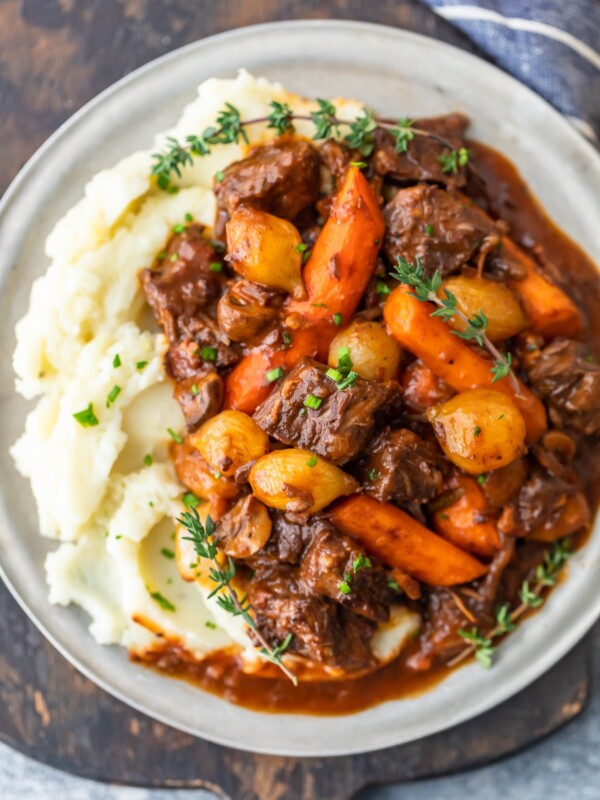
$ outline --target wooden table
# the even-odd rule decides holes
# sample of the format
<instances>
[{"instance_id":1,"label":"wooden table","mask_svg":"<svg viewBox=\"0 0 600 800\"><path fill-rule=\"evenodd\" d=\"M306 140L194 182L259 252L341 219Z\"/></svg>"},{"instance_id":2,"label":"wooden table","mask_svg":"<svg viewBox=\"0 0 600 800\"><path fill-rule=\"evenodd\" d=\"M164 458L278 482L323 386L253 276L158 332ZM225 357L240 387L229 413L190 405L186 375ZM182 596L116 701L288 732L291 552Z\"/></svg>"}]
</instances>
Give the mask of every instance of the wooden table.
<instances>
[{"instance_id":1,"label":"wooden table","mask_svg":"<svg viewBox=\"0 0 600 800\"><path fill-rule=\"evenodd\" d=\"M220 796L244 800L346 800L368 783L411 779L440 774L491 760L546 735L579 713L588 695L590 647L584 641L557 667L512 701L448 734L442 734L402 747L350 759L300 760L252 756L205 743L172 730L125 707L81 676L46 642L4 588L0 586L0 739L25 753L60 768L91 778L154 786L208 786ZM1 0L0 5L0 137L0 193L31 154L64 120L101 90L140 65L168 51L208 35L244 25L295 18L350 18L392 25L427 34L477 53L471 42L415 0L328 0L267 0L204 2L179 0Z\"/></svg>"}]
</instances>

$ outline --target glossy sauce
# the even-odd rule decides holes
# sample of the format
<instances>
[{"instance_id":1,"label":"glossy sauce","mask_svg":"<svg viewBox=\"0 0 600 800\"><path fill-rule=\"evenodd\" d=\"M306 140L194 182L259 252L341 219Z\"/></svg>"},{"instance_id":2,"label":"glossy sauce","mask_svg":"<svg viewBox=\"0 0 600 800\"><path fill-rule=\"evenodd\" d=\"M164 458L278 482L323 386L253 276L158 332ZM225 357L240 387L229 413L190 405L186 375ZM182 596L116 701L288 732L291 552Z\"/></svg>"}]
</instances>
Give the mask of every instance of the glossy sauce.
<instances>
[{"instance_id":1,"label":"glossy sauce","mask_svg":"<svg viewBox=\"0 0 600 800\"><path fill-rule=\"evenodd\" d=\"M429 690L453 671L443 664L425 672L416 672L405 665L417 645L412 641L399 658L376 672L355 679L305 682L295 688L286 678L270 678L247 675L239 668L235 653L220 652L198 663L180 647L166 642L153 653L143 656L143 663L175 677L190 681L200 688L218 695L233 703L258 711L330 715L350 714L389 700L402 698ZM512 238L546 266L584 311L586 322L583 338L589 342L600 359L600 275L588 256L548 218L513 165L494 150L476 142L469 142L472 164L485 186L482 203L491 215L505 220L509 225ZM600 460L597 454L597 440L589 439L580 441L576 464L592 507L596 509L600 496ZM576 544L581 546L587 537L581 536ZM477 199L478 191L474 185L472 194Z\"/></svg>"}]
</instances>

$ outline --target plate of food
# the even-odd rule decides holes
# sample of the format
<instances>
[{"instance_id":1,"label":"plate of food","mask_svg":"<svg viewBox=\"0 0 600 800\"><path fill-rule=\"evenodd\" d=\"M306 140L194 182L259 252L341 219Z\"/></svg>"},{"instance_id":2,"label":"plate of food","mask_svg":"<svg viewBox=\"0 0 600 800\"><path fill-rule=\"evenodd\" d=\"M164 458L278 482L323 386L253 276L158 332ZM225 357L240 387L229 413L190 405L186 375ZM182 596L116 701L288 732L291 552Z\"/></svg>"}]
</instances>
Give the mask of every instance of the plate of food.
<instances>
[{"instance_id":1,"label":"plate of food","mask_svg":"<svg viewBox=\"0 0 600 800\"><path fill-rule=\"evenodd\" d=\"M80 671L123 701L177 728L231 747L294 756L349 754L398 744L450 727L500 703L538 677L571 648L600 614L597 578L600 538L593 528L598 489L600 412L600 281L597 270L600 164L597 153L545 102L502 72L460 50L402 31L357 22L292 22L242 29L190 45L134 72L79 111L34 156L5 195L0 210L0 269L2 285L1 565L6 582L40 629Z\"/></svg>"}]
</instances>

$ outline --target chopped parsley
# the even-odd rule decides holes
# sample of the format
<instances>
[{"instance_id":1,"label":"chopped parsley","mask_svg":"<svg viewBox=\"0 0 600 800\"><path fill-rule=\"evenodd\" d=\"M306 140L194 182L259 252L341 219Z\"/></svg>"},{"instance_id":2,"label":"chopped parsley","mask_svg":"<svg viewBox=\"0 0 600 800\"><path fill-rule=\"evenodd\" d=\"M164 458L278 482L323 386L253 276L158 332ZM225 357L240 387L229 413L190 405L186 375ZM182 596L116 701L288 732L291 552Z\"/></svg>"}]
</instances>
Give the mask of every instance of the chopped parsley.
<instances>
[{"instance_id":1,"label":"chopped parsley","mask_svg":"<svg viewBox=\"0 0 600 800\"><path fill-rule=\"evenodd\" d=\"M166 598L159 592L157 591L155 592L149 592L151 598L157 602L163 610L174 612L176 611L176 607Z\"/></svg>"},{"instance_id":2,"label":"chopped parsley","mask_svg":"<svg viewBox=\"0 0 600 800\"><path fill-rule=\"evenodd\" d=\"M308 249L308 245L304 243L298 243L300 244L296 245L295 250L298 253L303 253Z\"/></svg>"},{"instance_id":3,"label":"chopped parsley","mask_svg":"<svg viewBox=\"0 0 600 800\"><path fill-rule=\"evenodd\" d=\"M339 326L343 324L343 319L342 315L338 313L334 313L333 316L334 325Z\"/></svg>"},{"instance_id":4,"label":"chopped parsley","mask_svg":"<svg viewBox=\"0 0 600 800\"><path fill-rule=\"evenodd\" d=\"M106 402L106 407L110 407L114 402L120 393L121 391L121 386L115 385L108 394Z\"/></svg>"},{"instance_id":5,"label":"chopped parsley","mask_svg":"<svg viewBox=\"0 0 600 800\"><path fill-rule=\"evenodd\" d=\"M191 213L187 212L189 213L186 213L184 218L187 223L191 223L193 221L193 217Z\"/></svg>"},{"instance_id":6,"label":"chopped parsley","mask_svg":"<svg viewBox=\"0 0 600 800\"><path fill-rule=\"evenodd\" d=\"M354 162L350 162L350 166L355 167L359 169L363 169L368 165L364 162L360 161L352 161Z\"/></svg>"},{"instance_id":7,"label":"chopped parsley","mask_svg":"<svg viewBox=\"0 0 600 800\"><path fill-rule=\"evenodd\" d=\"M182 500L183 504L190 508L196 508L201 502L200 498L198 498L193 492L188 492L183 495Z\"/></svg>"},{"instance_id":8,"label":"chopped parsley","mask_svg":"<svg viewBox=\"0 0 600 800\"><path fill-rule=\"evenodd\" d=\"M191 387L191 391L193 396L197 396L199 393L199 388L197 384L195 382Z\"/></svg>"},{"instance_id":9,"label":"chopped parsley","mask_svg":"<svg viewBox=\"0 0 600 800\"><path fill-rule=\"evenodd\" d=\"M482 474L481 473L478 477L477 475L477 483L481 486L485 483L486 479L486 475Z\"/></svg>"},{"instance_id":10,"label":"chopped parsley","mask_svg":"<svg viewBox=\"0 0 600 800\"><path fill-rule=\"evenodd\" d=\"M94 412L92 403L89 403L88 407L81 411L74 413L73 416L78 423L83 427L92 427L98 425L99 421Z\"/></svg>"},{"instance_id":11,"label":"chopped parsley","mask_svg":"<svg viewBox=\"0 0 600 800\"><path fill-rule=\"evenodd\" d=\"M316 455L313 454L308 460L307 459L306 465L311 468L315 466L316 466L318 460Z\"/></svg>"},{"instance_id":12,"label":"chopped parsley","mask_svg":"<svg viewBox=\"0 0 600 800\"><path fill-rule=\"evenodd\" d=\"M433 236L434 234L434 228L429 224L428 223L425 227L425 231L428 236Z\"/></svg>"},{"instance_id":13,"label":"chopped parsley","mask_svg":"<svg viewBox=\"0 0 600 800\"><path fill-rule=\"evenodd\" d=\"M480 435L481 433L481 429L479 426L475 426L473 429L473 435L476 437Z\"/></svg>"},{"instance_id":14,"label":"chopped parsley","mask_svg":"<svg viewBox=\"0 0 600 800\"><path fill-rule=\"evenodd\" d=\"M376 468L371 468L370 470L369 468L367 475L368 479L372 482L376 480L379 476L379 472Z\"/></svg>"},{"instance_id":15,"label":"chopped parsley","mask_svg":"<svg viewBox=\"0 0 600 800\"><path fill-rule=\"evenodd\" d=\"M160 552L162 556L166 558L171 560L175 559L175 554L172 550L163 547Z\"/></svg>"},{"instance_id":16,"label":"chopped parsley","mask_svg":"<svg viewBox=\"0 0 600 800\"><path fill-rule=\"evenodd\" d=\"M281 378L284 374L284 370L281 367L277 367L266 372L266 380L270 383L274 382Z\"/></svg>"},{"instance_id":17,"label":"chopped parsley","mask_svg":"<svg viewBox=\"0 0 600 800\"><path fill-rule=\"evenodd\" d=\"M221 479L222 475L222 472L218 470L214 472L214 478L218 480Z\"/></svg>"},{"instance_id":18,"label":"chopped parsley","mask_svg":"<svg viewBox=\"0 0 600 800\"><path fill-rule=\"evenodd\" d=\"M217 181L222 181L224 177L224 172L220 170L218 170L215 174L214 176Z\"/></svg>"},{"instance_id":19,"label":"chopped parsley","mask_svg":"<svg viewBox=\"0 0 600 800\"><path fill-rule=\"evenodd\" d=\"M217 629L217 625L212 621L208 620L205 622L205 626L210 629Z\"/></svg>"},{"instance_id":20,"label":"chopped parsley","mask_svg":"<svg viewBox=\"0 0 600 800\"><path fill-rule=\"evenodd\" d=\"M181 223L177 223L179 224L174 225L172 229L173 232L177 234L182 233L185 229L185 225Z\"/></svg>"},{"instance_id":21,"label":"chopped parsley","mask_svg":"<svg viewBox=\"0 0 600 800\"><path fill-rule=\"evenodd\" d=\"M112 363L114 368L117 368L121 366L121 359L119 354L116 354L114 358Z\"/></svg>"},{"instance_id":22,"label":"chopped parsley","mask_svg":"<svg viewBox=\"0 0 600 800\"><path fill-rule=\"evenodd\" d=\"M345 595L347 595L351 594L351 588L349 583L345 580L338 584L338 588L341 593Z\"/></svg>"},{"instance_id":23,"label":"chopped parsley","mask_svg":"<svg viewBox=\"0 0 600 800\"><path fill-rule=\"evenodd\" d=\"M138 370L142 370L148 365L148 361L139 361L137 362L136 363L136 369Z\"/></svg>"},{"instance_id":24,"label":"chopped parsley","mask_svg":"<svg viewBox=\"0 0 600 800\"><path fill-rule=\"evenodd\" d=\"M376 285L376 293L379 295L386 296L391 293L391 289L387 285L387 284L382 281L378 281Z\"/></svg>"},{"instance_id":25,"label":"chopped parsley","mask_svg":"<svg viewBox=\"0 0 600 800\"><path fill-rule=\"evenodd\" d=\"M148 454L146 456L145 454L143 461L145 465L149 467L153 464L153 459L152 455Z\"/></svg>"},{"instance_id":26,"label":"chopped parsley","mask_svg":"<svg viewBox=\"0 0 600 800\"><path fill-rule=\"evenodd\" d=\"M288 331L284 331L282 337L284 348L287 348L291 346L292 342L292 337L291 335Z\"/></svg>"},{"instance_id":27,"label":"chopped parsley","mask_svg":"<svg viewBox=\"0 0 600 800\"><path fill-rule=\"evenodd\" d=\"M201 358L205 361L216 362L217 358L217 348L210 346L204 346L201 350Z\"/></svg>"},{"instance_id":28,"label":"chopped parsley","mask_svg":"<svg viewBox=\"0 0 600 800\"><path fill-rule=\"evenodd\" d=\"M171 439L178 444L182 444L183 440L181 436L175 432L172 428L167 428L167 432Z\"/></svg>"},{"instance_id":29,"label":"chopped parsley","mask_svg":"<svg viewBox=\"0 0 600 800\"><path fill-rule=\"evenodd\" d=\"M223 267L222 263L218 262L211 262L209 266L209 268L211 272L215 272L217 273L222 271Z\"/></svg>"},{"instance_id":30,"label":"chopped parsley","mask_svg":"<svg viewBox=\"0 0 600 800\"><path fill-rule=\"evenodd\" d=\"M170 260L173 264L178 259L179 255L176 251L175 253L171 254L170 259Z\"/></svg>"},{"instance_id":31,"label":"chopped parsley","mask_svg":"<svg viewBox=\"0 0 600 800\"><path fill-rule=\"evenodd\" d=\"M352 566L353 572L356 573L363 569L367 569L372 568L372 563L369 557L363 554L359 554L355 559Z\"/></svg>"}]
</instances>

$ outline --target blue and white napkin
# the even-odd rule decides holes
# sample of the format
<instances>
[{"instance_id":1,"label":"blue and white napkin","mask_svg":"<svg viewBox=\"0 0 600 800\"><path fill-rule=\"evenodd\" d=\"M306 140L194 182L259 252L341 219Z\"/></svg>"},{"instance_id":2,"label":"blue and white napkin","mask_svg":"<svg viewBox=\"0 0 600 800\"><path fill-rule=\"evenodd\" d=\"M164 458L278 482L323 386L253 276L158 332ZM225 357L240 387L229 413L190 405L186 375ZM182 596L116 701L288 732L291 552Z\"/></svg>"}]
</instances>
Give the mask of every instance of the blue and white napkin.
<instances>
[{"instance_id":1,"label":"blue and white napkin","mask_svg":"<svg viewBox=\"0 0 600 800\"><path fill-rule=\"evenodd\" d=\"M501 67L531 87L556 107L587 137L597 144L600 139L600 0L423 0L427 5L466 34Z\"/></svg>"}]
</instances>

